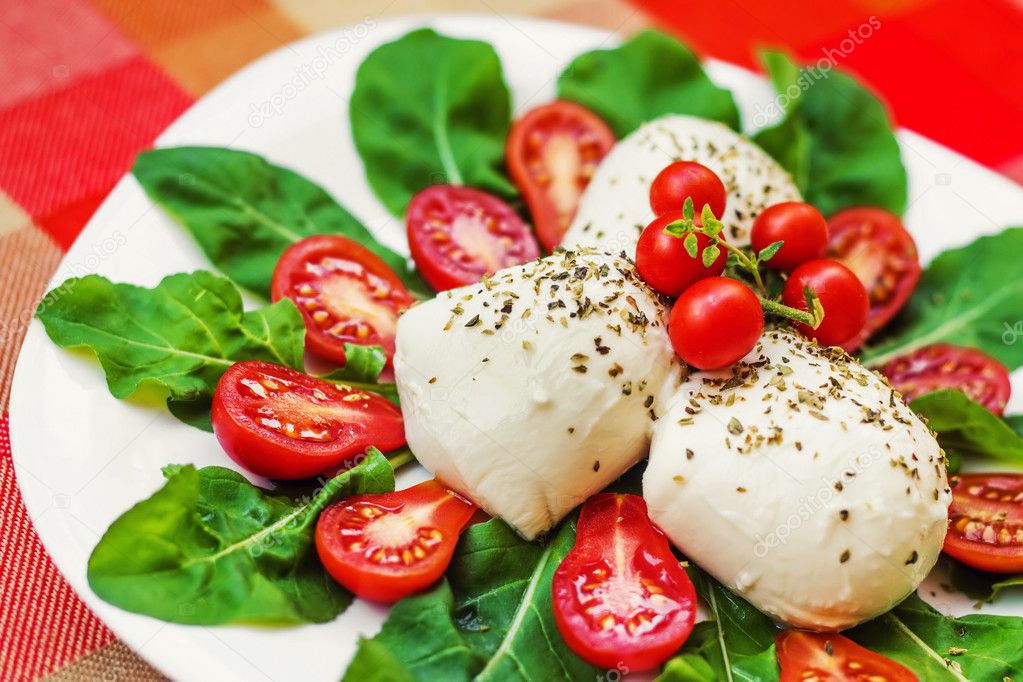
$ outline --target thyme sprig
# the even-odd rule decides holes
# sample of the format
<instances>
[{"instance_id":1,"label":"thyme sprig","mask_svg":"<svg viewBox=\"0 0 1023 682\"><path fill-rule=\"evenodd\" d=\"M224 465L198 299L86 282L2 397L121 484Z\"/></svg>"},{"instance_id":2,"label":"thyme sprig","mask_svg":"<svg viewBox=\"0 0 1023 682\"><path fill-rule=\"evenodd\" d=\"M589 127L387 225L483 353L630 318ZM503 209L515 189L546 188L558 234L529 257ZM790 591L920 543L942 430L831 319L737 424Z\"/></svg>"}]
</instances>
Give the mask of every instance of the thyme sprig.
<instances>
[{"instance_id":1,"label":"thyme sprig","mask_svg":"<svg viewBox=\"0 0 1023 682\"><path fill-rule=\"evenodd\" d=\"M691 197L687 197L683 206L683 217L667 225L663 231L667 234L682 239L685 250L691 258L700 258L704 267L709 268L725 249L729 253L731 262L751 274L757 289L756 293L765 312L804 324L814 329L818 328L824 317L824 309L817 296L809 287L804 287L804 297L807 307L806 311L787 306L769 296L760 271L760 266L775 256L783 245L782 241L773 242L758 253L748 252L733 245L720 236L724 226L705 203L698 220L695 214L695 207ZM706 235L710 243L699 253L698 234Z\"/></svg>"}]
</instances>

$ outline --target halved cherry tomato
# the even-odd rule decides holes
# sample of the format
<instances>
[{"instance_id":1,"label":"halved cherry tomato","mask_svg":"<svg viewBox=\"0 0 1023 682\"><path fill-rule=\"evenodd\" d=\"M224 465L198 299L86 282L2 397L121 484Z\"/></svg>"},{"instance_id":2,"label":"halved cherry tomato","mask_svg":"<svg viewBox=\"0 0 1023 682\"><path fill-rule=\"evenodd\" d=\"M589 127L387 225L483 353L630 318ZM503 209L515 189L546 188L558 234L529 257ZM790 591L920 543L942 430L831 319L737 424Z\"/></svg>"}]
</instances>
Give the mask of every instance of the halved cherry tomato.
<instances>
[{"instance_id":1,"label":"halved cherry tomato","mask_svg":"<svg viewBox=\"0 0 1023 682\"><path fill-rule=\"evenodd\" d=\"M953 478L953 498L949 511L950 522L943 550L959 561L979 569L1000 573L1015 573L1023 571L1023 474L1001 473L961 474Z\"/></svg>"},{"instance_id":2,"label":"halved cherry tomato","mask_svg":"<svg viewBox=\"0 0 1023 682\"><path fill-rule=\"evenodd\" d=\"M584 107L569 101L558 100L532 109L513 124L506 144L506 155L511 177L522 192L530 210L537 235L546 249L552 250L559 245L577 209L581 195L599 163L615 143L614 134L598 116Z\"/></svg>"},{"instance_id":3,"label":"halved cherry tomato","mask_svg":"<svg viewBox=\"0 0 1023 682\"><path fill-rule=\"evenodd\" d=\"M373 445L385 453L405 444L402 414L396 406L379 395L334 384L279 365L257 361L246 361L234 364L219 380L213 399L212 422L215 435L223 448L235 461L253 473L273 479L290 480L306 478L333 469Z\"/></svg>"},{"instance_id":4,"label":"halved cherry tomato","mask_svg":"<svg viewBox=\"0 0 1023 682\"><path fill-rule=\"evenodd\" d=\"M539 248L529 228L510 207L498 198L484 192L466 187L451 185L434 185L420 192L412 198L406 213L407 232L411 253L417 267L430 285L440 291L478 282L486 274L539 258Z\"/></svg>"},{"instance_id":5,"label":"halved cherry tomato","mask_svg":"<svg viewBox=\"0 0 1023 682\"><path fill-rule=\"evenodd\" d=\"M853 208L839 212L828 220L829 242L828 256L840 261L856 274L868 292L870 303L868 319L859 334L842 346L849 352L853 352L868 338L881 328L900 310L915 288L922 274L915 242L897 216L878 208Z\"/></svg>"},{"instance_id":6,"label":"halved cherry tomato","mask_svg":"<svg viewBox=\"0 0 1023 682\"><path fill-rule=\"evenodd\" d=\"M907 402L920 395L933 391L948 388L959 390L1001 417L1011 392L1011 385L1007 368L994 358L978 350L949 344L933 344L896 358L884 366L881 371L902 394Z\"/></svg>"},{"instance_id":7,"label":"halved cherry tomato","mask_svg":"<svg viewBox=\"0 0 1023 682\"><path fill-rule=\"evenodd\" d=\"M439 579L450 562L461 530L476 511L474 504L430 480L407 489L390 493L358 495L334 503L321 514L317 524L315 538L320 560L332 577L356 595L369 600L390 603L428 587Z\"/></svg>"},{"instance_id":8,"label":"halved cherry tomato","mask_svg":"<svg viewBox=\"0 0 1023 682\"><path fill-rule=\"evenodd\" d=\"M813 633L795 630L786 630L776 637L777 655L780 666L780 682L917 682L918 678L914 673L900 664L886 657L868 650L845 637L837 634Z\"/></svg>"},{"instance_id":9,"label":"halved cherry tomato","mask_svg":"<svg viewBox=\"0 0 1023 682\"><path fill-rule=\"evenodd\" d=\"M637 268L644 281L657 292L670 297L677 297L698 280L719 275L724 271L728 253L721 247L720 253L710 267L704 267L702 257L705 248L711 245L709 237L702 233L696 233L697 245L697 257L690 256L684 246L684 239L665 233L664 229L671 223L683 218L683 213L679 211L665 214L654 219L643 231L638 239L635 258Z\"/></svg>"},{"instance_id":10,"label":"halved cherry tomato","mask_svg":"<svg viewBox=\"0 0 1023 682\"><path fill-rule=\"evenodd\" d=\"M271 296L274 301L286 298L293 300L302 314L307 328L306 347L311 353L327 359L343 363L345 359L344 344L378 345L384 348L389 361L394 352L397 319L414 301L395 273L376 255L355 241L339 235L318 235L301 240L287 249L280 258L273 274Z\"/></svg>"},{"instance_id":11,"label":"halved cherry tomato","mask_svg":"<svg viewBox=\"0 0 1023 682\"><path fill-rule=\"evenodd\" d=\"M621 666L636 671L653 668L671 656L688 637L694 625L696 609L696 595L692 583L671 550L663 533L649 521L645 500L639 496L603 493L588 499L580 513L575 544L556 570L552 586L555 623L565 641L576 654L595 665L613 669Z\"/></svg>"}]
</instances>

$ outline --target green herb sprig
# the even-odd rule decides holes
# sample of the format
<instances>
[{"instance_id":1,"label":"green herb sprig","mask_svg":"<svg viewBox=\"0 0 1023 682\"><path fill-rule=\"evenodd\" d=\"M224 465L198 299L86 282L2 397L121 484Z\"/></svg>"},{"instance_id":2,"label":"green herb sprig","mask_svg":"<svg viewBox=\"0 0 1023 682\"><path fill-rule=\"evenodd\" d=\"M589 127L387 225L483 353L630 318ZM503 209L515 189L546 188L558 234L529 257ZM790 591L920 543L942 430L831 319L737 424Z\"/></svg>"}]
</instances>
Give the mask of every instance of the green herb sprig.
<instances>
[{"instance_id":1,"label":"green herb sprig","mask_svg":"<svg viewBox=\"0 0 1023 682\"><path fill-rule=\"evenodd\" d=\"M785 318L817 329L823 320L825 312L816 294L808 287L804 287L804 297L807 307L806 311L787 306L769 296L760 271L760 265L774 257L783 245L782 241L773 242L758 253L747 252L729 243L720 236L724 226L714 215L708 204L704 204L698 222L695 216L695 206L691 197L687 197L683 206L683 217L665 226L664 233L683 239L683 245L690 258L701 258L703 266L709 268L720 255L723 249L729 253L731 262L751 275L756 286L756 293L766 313ZM699 253L697 234L704 234L711 242Z\"/></svg>"}]
</instances>

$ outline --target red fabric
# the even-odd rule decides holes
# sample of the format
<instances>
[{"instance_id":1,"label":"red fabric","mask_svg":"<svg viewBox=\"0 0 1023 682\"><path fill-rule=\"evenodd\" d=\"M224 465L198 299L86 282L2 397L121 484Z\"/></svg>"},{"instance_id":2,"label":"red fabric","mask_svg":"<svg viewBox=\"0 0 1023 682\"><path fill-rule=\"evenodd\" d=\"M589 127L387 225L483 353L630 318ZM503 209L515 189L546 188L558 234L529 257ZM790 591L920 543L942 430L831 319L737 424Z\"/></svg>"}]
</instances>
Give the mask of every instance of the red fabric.
<instances>
[{"instance_id":1,"label":"red fabric","mask_svg":"<svg viewBox=\"0 0 1023 682\"><path fill-rule=\"evenodd\" d=\"M10 448L8 415L4 414L0 419L0 557L0 585L4 586L0 604L0 680L15 682L34 679L65 664L86 652L93 651L113 641L115 637L82 603L56 570L33 529L16 485Z\"/></svg>"},{"instance_id":2,"label":"red fabric","mask_svg":"<svg viewBox=\"0 0 1023 682\"><path fill-rule=\"evenodd\" d=\"M137 57L104 72L76 80L67 87L25 100L0 112L0 188L35 218L50 215L88 196L107 192L130 167L138 150L147 144L190 104L191 99L146 58ZM59 240L67 245L70 234Z\"/></svg>"},{"instance_id":3,"label":"red fabric","mask_svg":"<svg viewBox=\"0 0 1023 682\"><path fill-rule=\"evenodd\" d=\"M913 129L1023 183L1023 4L1009 0L897 0L888 4L870 0L833 0L825 4L809 0L720 0L710 3L699 0L634 0L667 29L679 34L700 53L758 69L755 53L762 47L785 47L807 63L822 58L826 51L836 56L839 68L852 71L879 93L890 106L899 125ZM868 37L852 41L848 32L873 23Z\"/></svg>"}]
</instances>

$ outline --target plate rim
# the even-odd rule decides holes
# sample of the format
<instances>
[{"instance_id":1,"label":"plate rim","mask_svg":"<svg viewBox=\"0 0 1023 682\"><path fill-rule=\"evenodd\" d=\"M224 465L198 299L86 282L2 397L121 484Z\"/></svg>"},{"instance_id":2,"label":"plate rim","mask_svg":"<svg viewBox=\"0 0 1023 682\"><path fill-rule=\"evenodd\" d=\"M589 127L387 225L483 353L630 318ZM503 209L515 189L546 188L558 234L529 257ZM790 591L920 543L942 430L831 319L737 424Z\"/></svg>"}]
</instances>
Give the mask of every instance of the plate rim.
<instances>
[{"instance_id":1,"label":"plate rim","mask_svg":"<svg viewBox=\"0 0 1023 682\"><path fill-rule=\"evenodd\" d=\"M53 553L50 548L59 545L63 537L58 524L38 524L34 519L42 510L42 504L34 495L26 494L33 476L25 467L26 453L19 456L15 424L24 424L31 415L23 415L19 398L24 390L18 388L29 380L31 369L22 361L30 346L27 332L15 362L8 407L8 426L13 468L18 488L33 528L51 561L74 592L98 619L138 655L169 678L183 671L172 664L180 662L173 652L156 653L142 648L147 643L123 623L113 625L96 613L108 607L75 572L65 569L71 558ZM575 32L605 35L607 47L614 47L627 37L607 29L554 19L512 14L461 12L446 12L413 14L382 18L376 21L376 26L401 27L411 30L417 27L448 23L471 22L493 23L497 30L509 30L501 24L508 21L571 30ZM197 99L159 134L153 142L154 147L162 146L161 141L178 127L189 113L251 74L256 73L294 47L314 45L328 37L340 35L357 24L349 24L311 34L281 46L245 65ZM956 151L918 133L899 126L896 130L900 143L933 146L969 165L971 172L982 171L986 176L984 181L1002 184L1015 190L1023 197L1023 189L1010 179ZM117 202L123 187L134 182L129 170L114 186L76 238L75 243L87 235L103 214L104 207ZM714 59L704 59L703 63L711 68L746 72L763 81L763 75L741 66ZM47 284L47 291L64 278L63 268L73 245L64 254ZM383 42L370 39L369 43L374 47ZM37 326L39 321L32 319L31 326Z\"/></svg>"}]
</instances>

